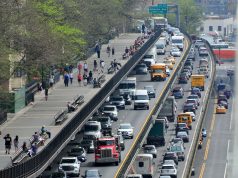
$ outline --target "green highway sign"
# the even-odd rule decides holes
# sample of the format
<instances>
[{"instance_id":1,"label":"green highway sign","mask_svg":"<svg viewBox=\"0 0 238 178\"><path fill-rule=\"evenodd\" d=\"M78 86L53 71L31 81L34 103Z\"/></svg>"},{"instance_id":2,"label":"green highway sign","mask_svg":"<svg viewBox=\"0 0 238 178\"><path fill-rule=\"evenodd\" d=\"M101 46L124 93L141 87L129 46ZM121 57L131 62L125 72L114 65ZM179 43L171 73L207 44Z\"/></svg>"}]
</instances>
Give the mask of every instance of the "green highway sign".
<instances>
[{"instance_id":1,"label":"green highway sign","mask_svg":"<svg viewBox=\"0 0 238 178\"><path fill-rule=\"evenodd\" d=\"M166 14L168 10L168 8L167 4L156 4L158 5L150 6L149 7L149 13L152 14Z\"/></svg>"}]
</instances>

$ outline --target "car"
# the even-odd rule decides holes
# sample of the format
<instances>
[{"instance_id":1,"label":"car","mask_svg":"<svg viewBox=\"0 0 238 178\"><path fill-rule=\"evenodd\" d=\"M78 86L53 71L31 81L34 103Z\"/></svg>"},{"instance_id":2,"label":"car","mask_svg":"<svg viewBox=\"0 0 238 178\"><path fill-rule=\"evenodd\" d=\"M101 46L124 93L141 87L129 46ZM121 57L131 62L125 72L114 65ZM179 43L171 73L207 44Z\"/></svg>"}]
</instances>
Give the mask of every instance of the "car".
<instances>
[{"instance_id":1,"label":"car","mask_svg":"<svg viewBox=\"0 0 238 178\"><path fill-rule=\"evenodd\" d=\"M85 149L82 147L73 147L68 153L69 156L77 157L80 162L85 162L87 160L86 153Z\"/></svg>"},{"instance_id":2,"label":"car","mask_svg":"<svg viewBox=\"0 0 238 178\"><path fill-rule=\"evenodd\" d=\"M170 56L165 57L165 60L169 61L173 64L177 63L176 62L176 58L174 56L168 55Z\"/></svg>"},{"instance_id":3,"label":"car","mask_svg":"<svg viewBox=\"0 0 238 178\"><path fill-rule=\"evenodd\" d=\"M196 109L198 109L198 103L196 99L187 99L186 102L186 104L193 103L194 104Z\"/></svg>"},{"instance_id":4,"label":"car","mask_svg":"<svg viewBox=\"0 0 238 178\"><path fill-rule=\"evenodd\" d=\"M154 59L152 58L146 58L144 59L143 59L142 63L144 63L147 67L147 69L150 69L150 66L156 63Z\"/></svg>"},{"instance_id":5,"label":"car","mask_svg":"<svg viewBox=\"0 0 238 178\"><path fill-rule=\"evenodd\" d=\"M207 132L205 128L203 128L202 131L202 136L203 138L207 136Z\"/></svg>"},{"instance_id":6,"label":"car","mask_svg":"<svg viewBox=\"0 0 238 178\"><path fill-rule=\"evenodd\" d=\"M208 51L206 47L201 46L200 48L199 46L198 54L199 52L199 56L208 56L209 55Z\"/></svg>"},{"instance_id":7,"label":"car","mask_svg":"<svg viewBox=\"0 0 238 178\"><path fill-rule=\"evenodd\" d=\"M186 65L182 68L187 69L189 69L192 74L193 68L193 66L189 65ZM188 61L187 64L191 64L189 63L193 64L191 60L189 59L186 60Z\"/></svg>"},{"instance_id":8,"label":"car","mask_svg":"<svg viewBox=\"0 0 238 178\"><path fill-rule=\"evenodd\" d=\"M200 97L199 99L198 95L194 94L192 94L188 96L187 99L196 99L199 107L200 104Z\"/></svg>"},{"instance_id":9,"label":"car","mask_svg":"<svg viewBox=\"0 0 238 178\"><path fill-rule=\"evenodd\" d=\"M93 120L97 121L101 123L102 130L102 134L105 135L110 134L112 129L112 121L110 117L109 116L105 116L103 114L102 116L98 116L93 118L92 120Z\"/></svg>"},{"instance_id":10,"label":"car","mask_svg":"<svg viewBox=\"0 0 238 178\"><path fill-rule=\"evenodd\" d=\"M179 77L179 79L178 83L181 84L187 84L189 79L189 77L187 73L181 73Z\"/></svg>"},{"instance_id":11,"label":"car","mask_svg":"<svg viewBox=\"0 0 238 178\"><path fill-rule=\"evenodd\" d=\"M172 91L172 95L176 98L175 99L183 98L184 94L183 88L179 86L175 87Z\"/></svg>"},{"instance_id":12,"label":"car","mask_svg":"<svg viewBox=\"0 0 238 178\"><path fill-rule=\"evenodd\" d=\"M166 66L167 67L171 70L173 70L173 65L171 61L165 60L163 62Z\"/></svg>"},{"instance_id":13,"label":"car","mask_svg":"<svg viewBox=\"0 0 238 178\"><path fill-rule=\"evenodd\" d=\"M184 132L189 133L189 128L186 123L177 123L176 127L175 131L176 129L176 134L181 131L186 131Z\"/></svg>"},{"instance_id":14,"label":"car","mask_svg":"<svg viewBox=\"0 0 238 178\"><path fill-rule=\"evenodd\" d=\"M219 114L225 114L226 112L226 108L225 107L221 105L217 105L216 109L216 113Z\"/></svg>"},{"instance_id":15,"label":"car","mask_svg":"<svg viewBox=\"0 0 238 178\"><path fill-rule=\"evenodd\" d=\"M227 109L228 109L228 102L224 101L225 100L220 100L218 103L218 105L226 107L224 108Z\"/></svg>"},{"instance_id":16,"label":"car","mask_svg":"<svg viewBox=\"0 0 238 178\"><path fill-rule=\"evenodd\" d=\"M172 145L176 144L180 144L184 145L184 143L182 139L183 138L177 138L175 137L171 139L170 144Z\"/></svg>"},{"instance_id":17,"label":"car","mask_svg":"<svg viewBox=\"0 0 238 178\"><path fill-rule=\"evenodd\" d=\"M88 140L84 139L80 142L80 146L84 148L87 152L88 153L94 153L95 149L94 142L93 140Z\"/></svg>"},{"instance_id":18,"label":"car","mask_svg":"<svg viewBox=\"0 0 238 178\"><path fill-rule=\"evenodd\" d=\"M184 112L190 114L192 117L192 121L195 121L196 119L195 114L192 112Z\"/></svg>"},{"instance_id":19,"label":"car","mask_svg":"<svg viewBox=\"0 0 238 178\"><path fill-rule=\"evenodd\" d=\"M199 48L206 45L204 43L202 40L196 40L195 43L195 48Z\"/></svg>"},{"instance_id":20,"label":"car","mask_svg":"<svg viewBox=\"0 0 238 178\"><path fill-rule=\"evenodd\" d=\"M175 166L176 167L178 166L176 165L174 160L165 160L164 159L163 164L171 164Z\"/></svg>"},{"instance_id":21,"label":"car","mask_svg":"<svg viewBox=\"0 0 238 178\"><path fill-rule=\"evenodd\" d=\"M166 67L166 74L168 78L171 74L170 69Z\"/></svg>"},{"instance_id":22,"label":"car","mask_svg":"<svg viewBox=\"0 0 238 178\"><path fill-rule=\"evenodd\" d=\"M67 178L67 176L65 172L54 172L48 177L51 178Z\"/></svg>"},{"instance_id":23,"label":"car","mask_svg":"<svg viewBox=\"0 0 238 178\"><path fill-rule=\"evenodd\" d=\"M186 73L188 76L190 78L192 74L190 70L188 69L183 69L181 73Z\"/></svg>"},{"instance_id":24,"label":"car","mask_svg":"<svg viewBox=\"0 0 238 178\"><path fill-rule=\"evenodd\" d=\"M165 176L171 176L172 177L177 178L177 170L175 166L171 164L163 164L162 166L160 175Z\"/></svg>"},{"instance_id":25,"label":"car","mask_svg":"<svg viewBox=\"0 0 238 178\"><path fill-rule=\"evenodd\" d=\"M64 172L68 175L78 176L77 177L80 175L80 162L77 157L62 157L61 162L60 160L59 169L58 167L59 172Z\"/></svg>"},{"instance_id":26,"label":"car","mask_svg":"<svg viewBox=\"0 0 238 178\"><path fill-rule=\"evenodd\" d=\"M154 87L151 85L147 85L149 86L145 86L144 89L147 90L147 91L149 98L155 98L155 96L156 96Z\"/></svg>"},{"instance_id":27,"label":"car","mask_svg":"<svg viewBox=\"0 0 238 178\"><path fill-rule=\"evenodd\" d=\"M183 107L183 111L184 113L187 112L194 112L192 113L196 114L196 107L194 103L185 103Z\"/></svg>"},{"instance_id":28,"label":"car","mask_svg":"<svg viewBox=\"0 0 238 178\"><path fill-rule=\"evenodd\" d=\"M144 153L152 154L154 159L155 158L157 157L157 150L155 146L153 145L145 145L143 149L144 151Z\"/></svg>"},{"instance_id":29,"label":"car","mask_svg":"<svg viewBox=\"0 0 238 178\"><path fill-rule=\"evenodd\" d=\"M181 51L177 48L172 48L170 52L170 55L174 57L180 57L181 55Z\"/></svg>"},{"instance_id":30,"label":"car","mask_svg":"<svg viewBox=\"0 0 238 178\"><path fill-rule=\"evenodd\" d=\"M184 64L184 68L186 66L190 66L193 70L193 62L187 59Z\"/></svg>"},{"instance_id":31,"label":"car","mask_svg":"<svg viewBox=\"0 0 238 178\"><path fill-rule=\"evenodd\" d=\"M226 95L220 94L218 96L218 103L221 103L219 102L224 101L228 103L228 99L227 99Z\"/></svg>"},{"instance_id":32,"label":"car","mask_svg":"<svg viewBox=\"0 0 238 178\"><path fill-rule=\"evenodd\" d=\"M188 132L183 131L179 131L178 133L177 131L176 137L178 138L182 138L182 139L184 142L185 143L189 142L189 137L187 133Z\"/></svg>"},{"instance_id":33,"label":"car","mask_svg":"<svg viewBox=\"0 0 238 178\"><path fill-rule=\"evenodd\" d=\"M187 57L187 59L192 59L194 62L195 58L195 52L192 52L190 51Z\"/></svg>"},{"instance_id":34,"label":"car","mask_svg":"<svg viewBox=\"0 0 238 178\"><path fill-rule=\"evenodd\" d=\"M88 169L90 170L85 170L85 175L81 177L86 178L98 178L102 177L102 176L99 171L98 169Z\"/></svg>"},{"instance_id":35,"label":"car","mask_svg":"<svg viewBox=\"0 0 238 178\"><path fill-rule=\"evenodd\" d=\"M233 76L235 72L234 71L233 69L228 69L227 72L227 76Z\"/></svg>"},{"instance_id":36,"label":"car","mask_svg":"<svg viewBox=\"0 0 238 178\"><path fill-rule=\"evenodd\" d=\"M119 126L118 130L117 131L118 135L119 134L121 133L124 139L125 138L129 138L133 139L134 135L134 127L131 127L133 126L129 123L121 123Z\"/></svg>"},{"instance_id":37,"label":"car","mask_svg":"<svg viewBox=\"0 0 238 178\"><path fill-rule=\"evenodd\" d=\"M110 97L110 102L108 102L112 105L114 105L119 109L125 109L125 102L123 96L114 96Z\"/></svg>"},{"instance_id":38,"label":"car","mask_svg":"<svg viewBox=\"0 0 238 178\"><path fill-rule=\"evenodd\" d=\"M163 163L165 160L174 160L175 164L178 165L178 157L176 153L174 152L166 152L164 155L163 159Z\"/></svg>"},{"instance_id":39,"label":"car","mask_svg":"<svg viewBox=\"0 0 238 178\"><path fill-rule=\"evenodd\" d=\"M201 90L199 88L193 87L191 91L191 94L194 95L198 95L199 98L201 98Z\"/></svg>"},{"instance_id":40,"label":"car","mask_svg":"<svg viewBox=\"0 0 238 178\"><path fill-rule=\"evenodd\" d=\"M122 133L119 133L117 134L120 140L120 146L122 151L125 150L125 144L124 139L122 135Z\"/></svg>"},{"instance_id":41,"label":"car","mask_svg":"<svg viewBox=\"0 0 238 178\"><path fill-rule=\"evenodd\" d=\"M125 105L131 105L132 103L132 99L130 95L128 94L124 94L123 96L125 103Z\"/></svg>"},{"instance_id":42,"label":"car","mask_svg":"<svg viewBox=\"0 0 238 178\"><path fill-rule=\"evenodd\" d=\"M179 142L179 143L171 145L168 150L168 151L173 152L175 152L177 154L179 162L180 160L183 161L185 160L185 155L184 151L185 153L183 142Z\"/></svg>"},{"instance_id":43,"label":"car","mask_svg":"<svg viewBox=\"0 0 238 178\"><path fill-rule=\"evenodd\" d=\"M148 73L148 70L146 64L142 63L138 64L137 64L135 68L132 70L134 71L133 74L137 74L138 75L142 74L143 75Z\"/></svg>"},{"instance_id":44,"label":"car","mask_svg":"<svg viewBox=\"0 0 238 178\"><path fill-rule=\"evenodd\" d=\"M118 119L118 111L116 106L114 105L105 105L103 108L102 112L106 115L108 115L113 121L117 121Z\"/></svg>"}]
</instances>

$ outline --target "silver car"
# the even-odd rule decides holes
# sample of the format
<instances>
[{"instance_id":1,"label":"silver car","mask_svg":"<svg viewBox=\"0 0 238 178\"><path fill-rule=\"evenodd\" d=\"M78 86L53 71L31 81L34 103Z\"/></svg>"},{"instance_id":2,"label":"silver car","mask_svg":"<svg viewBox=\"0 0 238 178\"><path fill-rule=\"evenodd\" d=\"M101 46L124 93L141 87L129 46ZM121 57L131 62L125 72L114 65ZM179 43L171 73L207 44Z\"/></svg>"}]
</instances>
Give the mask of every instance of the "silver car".
<instances>
[{"instance_id":1,"label":"silver car","mask_svg":"<svg viewBox=\"0 0 238 178\"><path fill-rule=\"evenodd\" d=\"M157 150L155 146L153 145L145 145L144 148L144 153L152 154L154 159L155 158L157 157Z\"/></svg>"}]
</instances>

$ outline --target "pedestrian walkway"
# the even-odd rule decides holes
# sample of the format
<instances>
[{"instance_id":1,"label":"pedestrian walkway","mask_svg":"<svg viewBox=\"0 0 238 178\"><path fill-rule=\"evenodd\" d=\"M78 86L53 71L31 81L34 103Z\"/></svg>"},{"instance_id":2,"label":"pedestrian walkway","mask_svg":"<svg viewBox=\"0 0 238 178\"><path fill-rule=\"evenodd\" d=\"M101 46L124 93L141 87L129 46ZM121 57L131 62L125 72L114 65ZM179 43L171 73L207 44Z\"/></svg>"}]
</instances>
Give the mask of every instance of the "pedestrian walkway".
<instances>
[{"instance_id":1,"label":"pedestrian walkway","mask_svg":"<svg viewBox=\"0 0 238 178\"><path fill-rule=\"evenodd\" d=\"M69 122L72 117L76 114L76 112L70 113L68 119L61 125L55 126L54 115L61 109L66 109L67 102L72 101L75 96L80 95L84 95L85 101L83 105L79 106L78 110L80 110L84 104L88 102L101 88L93 88L92 85L83 86L79 86L77 79L77 69L74 69L74 75L73 84L69 83L69 87L65 87L63 79L60 80L53 88L49 90L48 101L45 102L44 93L38 93L35 97L35 102L28 106L18 113L12 118L2 125L0 127L2 134L0 138L0 168L2 169L11 165L11 157L14 153L14 147L12 144L11 154L6 156L5 151L4 141L3 137L8 133L9 133L13 140L17 134L19 137L19 147L23 144L23 140L29 142L29 138L33 135L35 131L40 131L41 125L45 125L48 130L52 133L52 138L60 131L63 126ZM114 74L107 74L106 69L109 67L112 60L115 59L123 65L128 61L126 60L121 60L123 54L126 46L128 47L133 44L135 40L140 34L122 34L117 38L110 40L109 45L114 46L115 50L114 56L110 55L109 57L106 49L108 45L102 45L101 52L101 57L105 62L105 70L106 80L109 80ZM96 58L99 67L99 60L95 54L87 60L89 70L93 70L93 62ZM96 78L100 72L99 70L93 74Z\"/></svg>"}]
</instances>

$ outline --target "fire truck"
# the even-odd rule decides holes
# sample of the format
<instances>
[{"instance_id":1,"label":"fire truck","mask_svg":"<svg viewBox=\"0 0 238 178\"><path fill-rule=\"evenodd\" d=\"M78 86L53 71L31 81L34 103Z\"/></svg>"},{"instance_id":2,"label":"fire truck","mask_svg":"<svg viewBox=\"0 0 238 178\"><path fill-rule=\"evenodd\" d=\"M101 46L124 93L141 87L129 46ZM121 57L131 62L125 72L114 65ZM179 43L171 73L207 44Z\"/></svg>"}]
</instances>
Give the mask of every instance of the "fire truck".
<instances>
[{"instance_id":1,"label":"fire truck","mask_svg":"<svg viewBox=\"0 0 238 178\"><path fill-rule=\"evenodd\" d=\"M116 135L115 135L113 136L106 136L101 138L97 138L96 142L95 155L95 165L109 163L115 163L115 165L118 165L121 161L121 151L120 140L122 138Z\"/></svg>"}]
</instances>

